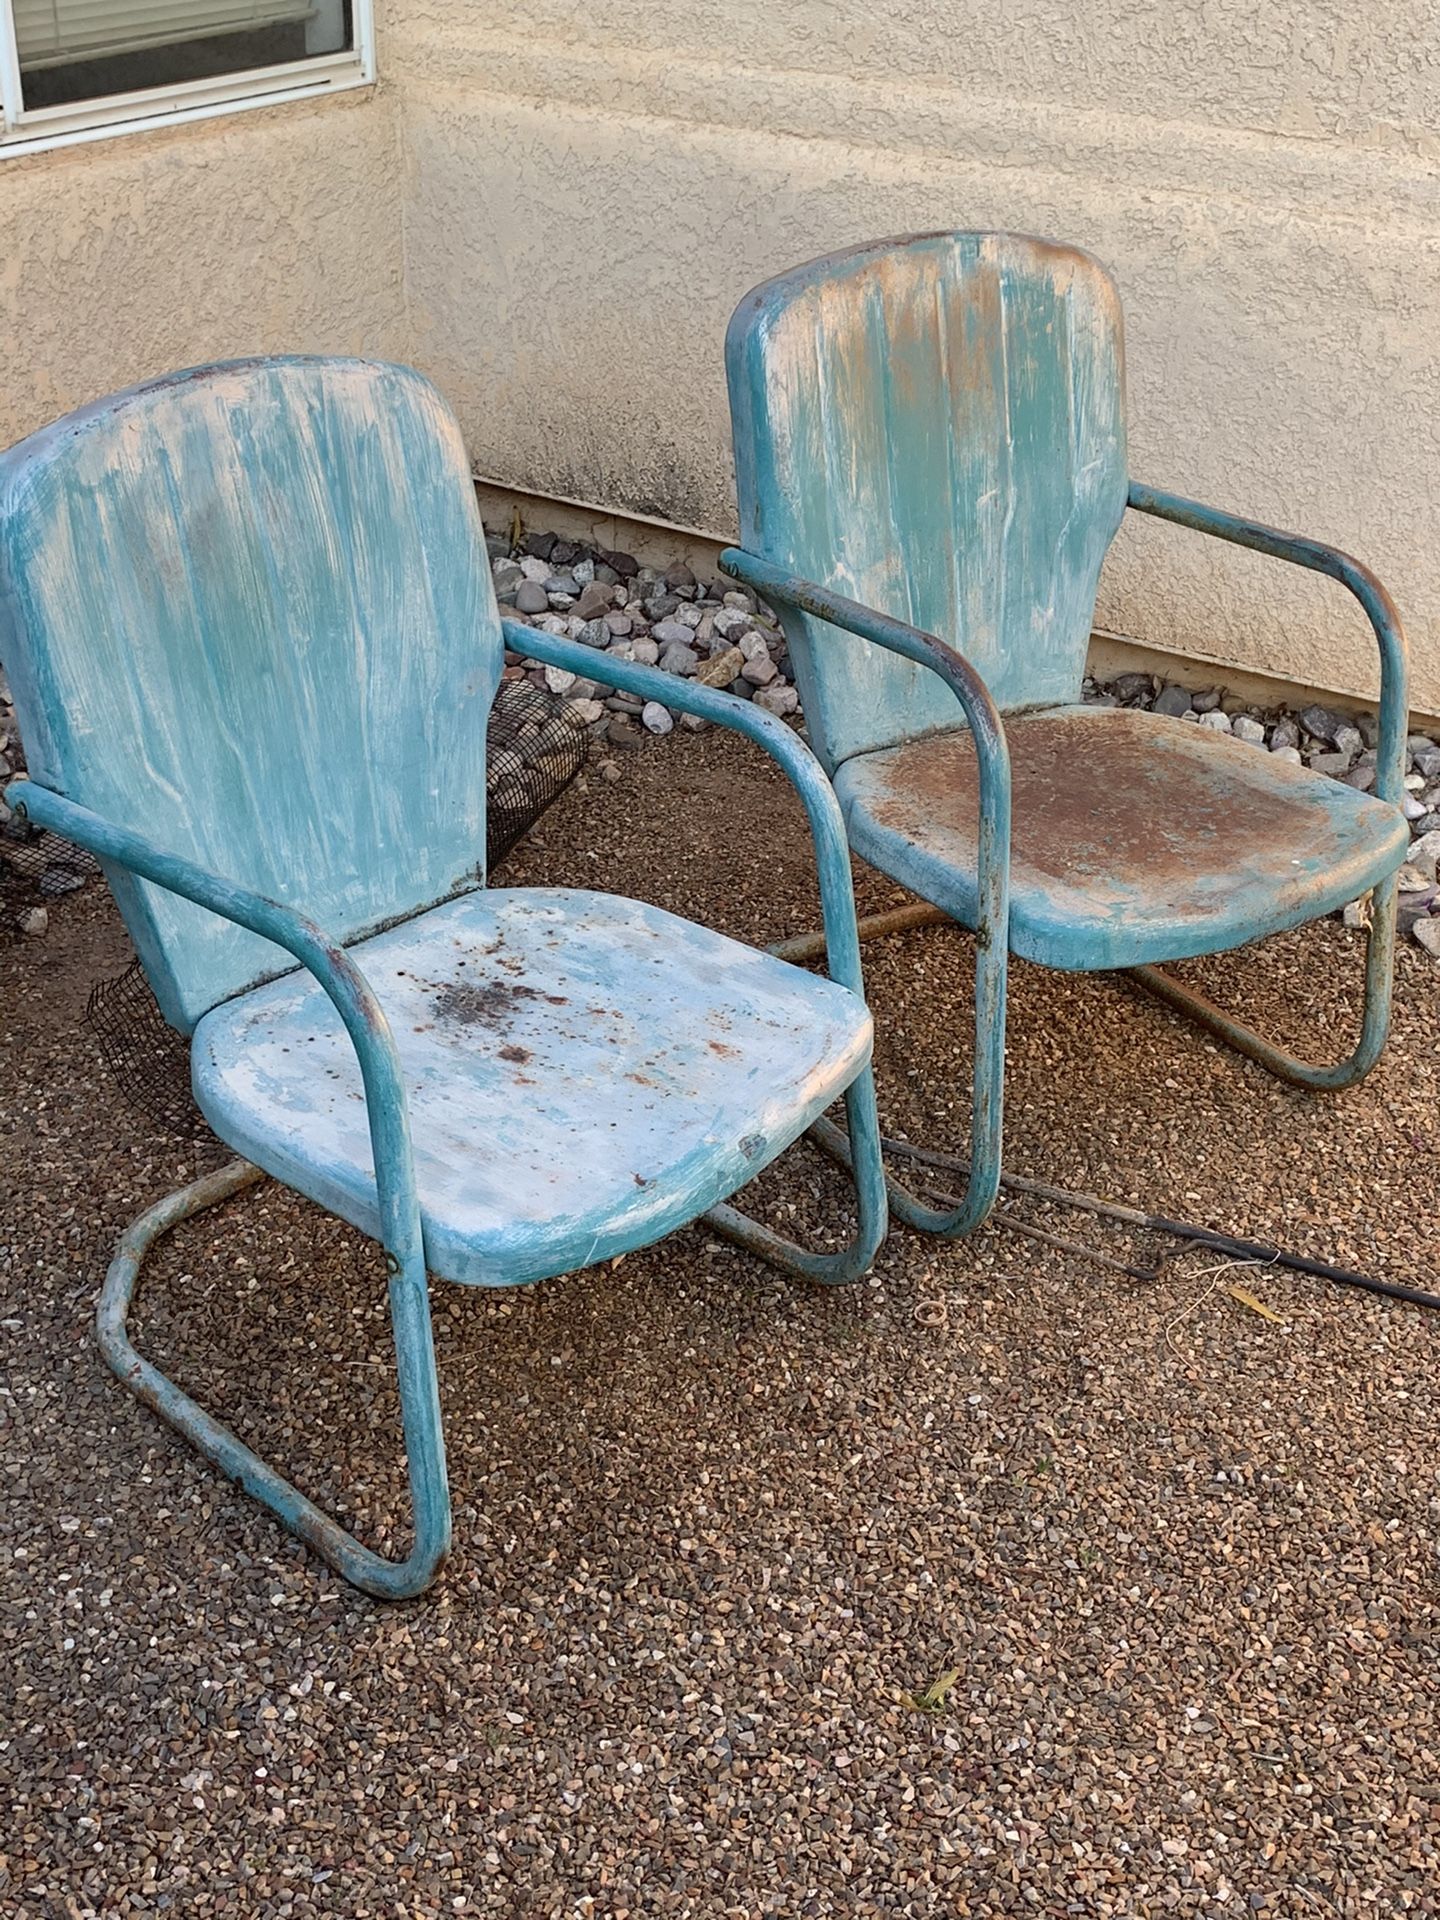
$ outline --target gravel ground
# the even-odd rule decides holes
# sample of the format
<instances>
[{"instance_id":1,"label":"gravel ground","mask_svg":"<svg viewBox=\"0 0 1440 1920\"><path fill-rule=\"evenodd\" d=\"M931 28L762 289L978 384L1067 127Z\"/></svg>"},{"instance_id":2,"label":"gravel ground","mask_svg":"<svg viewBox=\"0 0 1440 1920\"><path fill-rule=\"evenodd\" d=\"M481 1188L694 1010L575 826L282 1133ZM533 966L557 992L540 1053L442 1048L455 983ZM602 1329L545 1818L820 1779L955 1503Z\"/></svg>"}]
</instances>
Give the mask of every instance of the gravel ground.
<instances>
[{"instance_id":1,"label":"gravel ground","mask_svg":"<svg viewBox=\"0 0 1440 1920\"><path fill-rule=\"evenodd\" d=\"M197 1165L119 1104L81 1020L88 985L129 958L110 903L95 887L56 903L50 939L0 947L0 1280L5 1312L0 1618L6 1678L0 1732L0 1912L21 1915L633 1916L1430 1914L1440 1910L1437 1316L1190 1252L1144 1283L991 1228L961 1246L894 1233L868 1282L844 1295L800 1290L698 1230L599 1272L507 1296L440 1291L435 1304L457 1516L455 1557L424 1601L387 1611L352 1592L208 1470L105 1375L90 1338L94 1290L119 1227ZM1396 1042L1365 1086L1331 1100L1287 1092L1120 985L1015 969L1008 1164L1435 1287L1440 1004L1433 962L1409 946L1400 952ZM374 1539L404 1523L379 1261L373 1246L270 1186L182 1229L154 1261L137 1320L156 1357ZM713 734L624 754L619 781L570 792L505 877L609 885L759 937L800 930L816 911L799 813L750 750ZM925 930L867 950L889 1125L945 1147L963 1133L970 957L963 935ZM1338 1046L1357 1009L1360 936L1335 922L1190 971L1239 1008L1320 1049ZM843 1231L844 1182L802 1146L752 1198L800 1230ZM1154 1255L1125 1233L1048 1217L1113 1254ZM891 904L889 884L861 875L862 907ZM1275 1320L1223 1291L1237 1277Z\"/></svg>"}]
</instances>

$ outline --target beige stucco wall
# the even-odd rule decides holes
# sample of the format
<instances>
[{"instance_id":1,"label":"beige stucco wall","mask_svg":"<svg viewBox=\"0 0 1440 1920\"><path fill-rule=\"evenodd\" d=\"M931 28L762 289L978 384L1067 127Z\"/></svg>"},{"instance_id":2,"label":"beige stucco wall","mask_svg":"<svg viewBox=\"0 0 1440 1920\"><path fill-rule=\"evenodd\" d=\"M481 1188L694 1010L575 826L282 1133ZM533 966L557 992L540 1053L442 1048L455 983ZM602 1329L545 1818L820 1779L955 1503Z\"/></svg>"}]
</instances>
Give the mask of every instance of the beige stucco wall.
<instances>
[{"instance_id":1,"label":"beige stucco wall","mask_svg":"<svg viewBox=\"0 0 1440 1920\"><path fill-rule=\"evenodd\" d=\"M1098 253L1117 273L1128 313L1133 469L1140 477L1337 541L1372 561L1392 584L1412 630L1417 705L1440 708L1440 41L1431 0L1273 0L1022 0L1003 8L956 0L686 0L394 0L383 58L400 103L407 172L407 274L414 352L457 401L478 466L499 479L730 531L732 513L720 339L731 305L755 280L815 253L888 232L949 225L1008 226L1070 239ZM1367 631L1339 589L1175 532L1137 523L1122 534L1103 585L1099 619L1122 632L1322 686L1365 692L1374 682Z\"/></svg>"},{"instance_id":2,"label":"beige stucco wall","mask_svg":"<svg viewBox=\"0 0 1440 1920\"><path fill-rule=\"evenodd\" d=\"M277 350L375 352L404 358L407 348L401 242L401 182L394 101L370 90L23 156L0 157L0 446L73 406L142 378L217 357Z\"/></svg>"},{"instance_id":3,"label":"beige stucco wall","mask_svg":"<svg viewBox=\"0 0 1440 1920\"><path fill-rule=\"evenodd\" d=\"M379 89L0 162L0 444L92 395L177 364L265 349L372 351L416 360L456 401L478 469L506 482L731 532L733 516L720 342L730 307L754 281L817 252L889 232L954 224L1026 228L1086 245L1115 269L1128 311L1133 467L1138 476L1340 542L1374 563L1391 583L1411 626L1417 706L1440 710L1440 43L1431 0L1274 0L1266 9L1231 0L685 0L382 0ZM1374 686L1365 627L1337 588L1169 530L1138 524L1122 533L1101 589L1101 623L1161 645L1339 690Z\"/></svg>"}]
</instances>

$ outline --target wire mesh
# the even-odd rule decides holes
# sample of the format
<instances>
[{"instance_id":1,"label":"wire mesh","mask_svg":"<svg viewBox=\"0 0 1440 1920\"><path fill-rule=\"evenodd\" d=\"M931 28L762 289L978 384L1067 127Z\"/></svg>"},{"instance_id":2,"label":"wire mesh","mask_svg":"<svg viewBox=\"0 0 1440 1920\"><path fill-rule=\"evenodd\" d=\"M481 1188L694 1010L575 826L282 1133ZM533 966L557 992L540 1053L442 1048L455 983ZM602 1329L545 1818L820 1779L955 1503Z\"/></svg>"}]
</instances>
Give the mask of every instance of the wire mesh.
<instances>
[{"instance_id":1,"label":"wire mesh","mask_svg":"<svg viewBox=\"0 0 1440 1920\"><path fill-rule=\"evenodd\" d=\"M558 697L525 681L502 684L487 725L487 866L492 871L582 770L589 752L589 730ZM204 1141L210 1133L191 1097L187 1041L166 1023L137 959L119 975L94 985L85 1012L106 1066L124 1097L161 1131L186 1140ZM0 933L41 932L32 916L52 899L83 886L99 868L91 857L54 836L13 818L0 828Z\"/></svg>"},{"instance_id":2,"label":"wire mesh","mask_svg":"<svg viewBox=\"0 0 1440 1920\"><path fill-rule=\"evenodd\" d=\"M14 816L0 825L0 935L38 934L44 931L50 906L56 899L82 888L100 870L91 855L52 834Z\"/></svg>"},{"instance_id":3,"label":"wire mesh","mask_svg":"<svg viewBox=\"0 0 1440 1920\"><path fill-rule=\"evenodd\" d=\"M503 684L492 709L487 731L487 861L492 870L572 781L584 765L589 751L589 728L558 697L523 680Z\"/></svg>"}]
</instances>

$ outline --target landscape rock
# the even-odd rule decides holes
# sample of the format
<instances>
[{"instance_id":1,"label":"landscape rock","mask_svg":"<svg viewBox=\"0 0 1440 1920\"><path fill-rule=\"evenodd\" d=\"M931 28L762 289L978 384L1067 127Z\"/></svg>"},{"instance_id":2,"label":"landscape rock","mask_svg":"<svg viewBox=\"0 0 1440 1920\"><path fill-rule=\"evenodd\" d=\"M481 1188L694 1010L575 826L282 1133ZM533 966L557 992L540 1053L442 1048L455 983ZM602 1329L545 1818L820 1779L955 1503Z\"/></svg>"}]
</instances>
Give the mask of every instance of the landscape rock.
<instances>
[{"instance_id":1,"label":"landscape rock","mask_svg":"<svg viewBox=\"0 0 1440 1920\"><path fill-rule=\"evenodd\" d=\"M725 639L744 632L752 625L752 616L750 612L729 604L730 596L726 595L726 602L713 617L713 629L716 635Z\"/></svg>"},{"instance_id":2,"label":"landscape rock","mask_svg":"<svg viewBox=\"0 0 1440 1920\"><path fill-rule=\"evenodd\" d=\"M601 619L611 609L615 598L615 588L593 581L583 587L574 609L577 616L586 622Z\"/></svg>"},{"instance_id":3,"label":"landscape rock","mask_svg":"<svg viewBox=\"0 0 1440 1920\"><path fill-rule=\"evenodd\" d=\"M649 701L644 705L641 716L642 724L648 732L661 737L671 732L674 726L674 720L669 710L663 705L654 701Z\"/></svg>"},{"instance_id":4,"label":"landscape rock","mask_svg":"<svg viewBox=\"0 0 1440 1920\"><path fill-rule=\"evenodd\" d=\"M730 648L712 656L698 668L695 677L700 684L712 687L725 687L739 675L745 663L744 658L738 648Z\"/></svg>"},{"instance_id":5,"label":"landscape rock","mask_svg":"<svg viewBox=\"0 0 1440 1920\"><path fill-rule=\"evenodd\" d=\"M1169 717L1178 718L1192 709L1191 696L1185 688L1175 684L1168 684L1156 699L1152 710L1157 714Z\"/></svg>"},{"instance_id":6,"label":"landscape rock","mask_svg":"<svg viewBox=\"0 0 1440 1920\"><path fill-rule=\"evenodd\" d=\"M1361 753L1364 747L1363 737L1356 727L1346 724L1336 728L1333 738L1333 743L1337 751L1344 753L1352 759Z\"/></svg>"},{"instance_id":7,"label":"landscape rock","mask_svg":"<svg viewBox=\"0 0 1440 1920\"><path fill-rule=\"evenodd\" d=\"M1337 715L1320 705L1314 705L1303 710L1298 716L1301 727L1314 737L1327 743L1334 743L1337 732L1344 723Z\"/></svg>"},{"instance_id":8,"label":"landscape rock","mask_svg":"<svg viewBox=\"0 0 1440 1920\"><path fill-rule=\"evenodd\" d=\"M652 638L662 647L672 644L689 646L692 639L692 630L686 625L675 619L666 618L656 623L652 628Z\"/></svg>"},{"instance_id":9,"label":"landscape rock","mask_svg":"<svg viewBox=\"0 0 1440 1920\"><path fill-rule=\"evenodd\" d=\"M755 705L781 718L789 717L797 711L799 704L799 695L792 685L773 684L758 690L753 697Z\"/></svg>"}]
</instances>

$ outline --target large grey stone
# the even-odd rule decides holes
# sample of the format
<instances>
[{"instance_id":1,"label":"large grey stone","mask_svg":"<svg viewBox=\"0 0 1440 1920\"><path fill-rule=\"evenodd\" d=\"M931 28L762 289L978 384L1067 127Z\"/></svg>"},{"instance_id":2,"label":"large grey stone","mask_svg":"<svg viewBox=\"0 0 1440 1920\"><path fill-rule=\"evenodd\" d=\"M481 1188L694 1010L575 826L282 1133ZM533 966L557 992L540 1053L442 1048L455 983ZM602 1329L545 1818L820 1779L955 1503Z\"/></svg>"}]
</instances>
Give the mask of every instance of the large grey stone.
<instances>
[{"instance_id":1,"label":"large grey stone","mask_svg":"<svg viewBox=\"0 0 1440 1920\"><path fill-rule=\"evenodd\" d=\"M1344 723L1340 717L1321 705L1313 705L1303 710L1298 716L1301 725L1310 735L1328 743L1333 743L1338 730Z\"/></svg>"},{"instance_id":2,"label":"large grey stone","mask_svg":"<svg viewBox=\"0 0 1440 1920\"><path fill-rule=\"evenodd\" d=\"M726 602L713 617L713 626L715 634L724 640L744 632L753 624L750 610L729 604L732 596L726 595Z\"/></svg>"},{"instance_id":3,"label":"large grey stone","mask_svg":"<svg viewBox=\"0 0 1440 1920\"><path fill-rule=\"evenodd\" d=\"M1349 725L1340 725L1335 731L1333 743L1336 750L1347 754L1352 760L1362 752L1364 747L1363 737L1356 727Z\"/></svg>"},{"instance_id":4,"label":"large grey stone","mask_svg":"<svg viewBox=\"0 0 1440 1920\"><path fill-rule=\"evenodd\" d=\"M1155 701L1153 711L1159 715L1178 718L1191 708L1191 699L1188 689L1173 683L1164 687Z\"/></svg>"},{"instance_id":5,"label":"large grey stone","mask_svg":"<svg viewBox=\"0 0 1440 1920\"><path fill-rule=\"evenodd\" d=\"M615 596L613 588L592 581L583 588L576 602L574 610L577 616L587 622L602 618L613 605Z\"/></svg>"},{"instance_id":6,"label":"large grey stone","mask_svg":"<svg viewBox=\"0 0 1440 1920\"><path fill-rule=\"evenodd\" d=\"M1407 855L1407 864L1430 881L1434 881L1440 868L1440 830L1431 830L1412 842Z\"/></svg>"},{"instance_id":7,"label":"large grey stone","mask_svg":"<svg viewBox=\"0 0 1440 1920\"><path fill-rule=\"evenodd\" d=\"M754 704L780 717L787 717L795 712L799 705L798 693L794 687L787 685L772 685L759 689L754 695Z\"/></svg>"}]
</instances>

